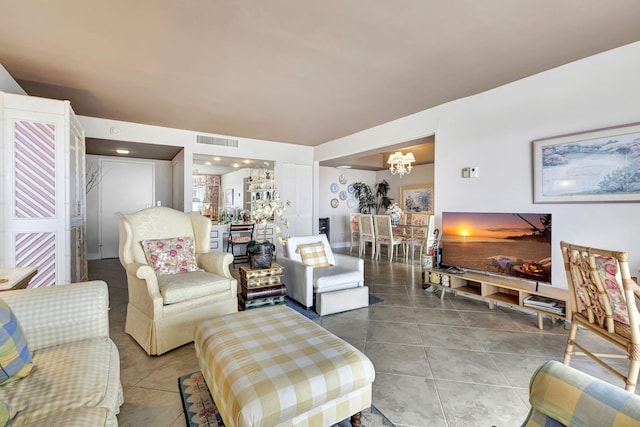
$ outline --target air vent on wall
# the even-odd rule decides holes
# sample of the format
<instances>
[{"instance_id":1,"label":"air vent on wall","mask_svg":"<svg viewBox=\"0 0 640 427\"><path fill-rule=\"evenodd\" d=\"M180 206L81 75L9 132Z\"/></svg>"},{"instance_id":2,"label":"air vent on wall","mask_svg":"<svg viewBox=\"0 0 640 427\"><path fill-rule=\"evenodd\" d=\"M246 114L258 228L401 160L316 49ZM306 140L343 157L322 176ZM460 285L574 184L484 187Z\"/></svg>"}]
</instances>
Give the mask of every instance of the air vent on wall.
<instances>
[{"instance_id":1,"label":"air vent on wall","mask_svg":"<svg viewBox=\"0 0 640 427\"><path fill-rule=\"evenodd\" d=\"M196 135L196 143L199 144L215 145L220 146L231 147L238 148L240 142L236 139L232 139L226 138L216 137L205 135Z\"/></svg>"}]
</instances>

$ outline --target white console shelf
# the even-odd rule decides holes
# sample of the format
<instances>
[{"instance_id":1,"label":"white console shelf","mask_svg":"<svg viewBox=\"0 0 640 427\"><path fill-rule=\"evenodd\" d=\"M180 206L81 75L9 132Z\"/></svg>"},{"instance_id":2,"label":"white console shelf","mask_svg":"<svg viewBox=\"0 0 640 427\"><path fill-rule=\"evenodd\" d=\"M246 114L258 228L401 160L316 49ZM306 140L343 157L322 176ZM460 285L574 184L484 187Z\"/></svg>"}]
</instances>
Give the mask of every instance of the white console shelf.
<instances>
[{"instance_id":1,"label":"white console shelf","mask_svg":"<svg viewBox=\"0 0 640 427\"><path fill-rule=\"evenodd\" d=\"M423 284L441 287L442 291L441 298L443 298L447 287L456 294L460 293L482 297L488 301L489 309L493 310L495 303L503 303L537 313L539 329L543 329L543 315L549 315L553 321L557 318L565 320L570 320L569 294L568 290L554 287L550 285L538 284L514 278L496 276L469 271L459 274L450 273L443 269L424 269L423 274ZM563 315L539 308L524 305L525 299L530 296L536 296L551 299L565 304L565 311ZM439 283L430 282L431 273L437 273ZM448 279L444 279L444 285L442 280L445 275Z\"/></svg>"}]
</instances>

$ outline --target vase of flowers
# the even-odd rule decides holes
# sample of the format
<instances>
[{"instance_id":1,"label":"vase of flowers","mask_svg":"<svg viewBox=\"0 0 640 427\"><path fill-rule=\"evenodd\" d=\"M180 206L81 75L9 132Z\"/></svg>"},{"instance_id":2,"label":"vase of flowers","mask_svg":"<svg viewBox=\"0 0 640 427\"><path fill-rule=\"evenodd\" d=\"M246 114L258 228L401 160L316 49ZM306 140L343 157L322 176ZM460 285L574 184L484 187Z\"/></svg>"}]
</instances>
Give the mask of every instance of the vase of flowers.
<instances>
[{"instance_id":1,"label":"vase of flowers","mask_svg":"<svg viewBox=\"0 0 640 427\"><path fill-rule=\"evenodd\" d=\"M386 212L386 214L390 215L392 225L398 225L402 214L403 212L402 210L397 203L392 203L389 207Z\"/></svg>"},{"instance_id":2,"label":"vase of flowers","mask_svg":"<svg viewBox=\"0 0 640 427\"><path fill-rule=\"evenodd\" d=\"M275 250L275 245L271 242L267 240L267 234L269 222L273 222L275 226L274 234L278 243L284 244L290 236L282 236L283 231L280 227L280 224L288 228L288 221L284 216L284 212L290 205L290 201L282 201L279 195L275 191L270 199L258 199L254 204L251 213L251 218L256 224L257 229L256 236L256 240L249 242L247 249L250 267L253 269L270 268ZM258 241L261 236L262 240Z\"/></svg>"}]
</instances>

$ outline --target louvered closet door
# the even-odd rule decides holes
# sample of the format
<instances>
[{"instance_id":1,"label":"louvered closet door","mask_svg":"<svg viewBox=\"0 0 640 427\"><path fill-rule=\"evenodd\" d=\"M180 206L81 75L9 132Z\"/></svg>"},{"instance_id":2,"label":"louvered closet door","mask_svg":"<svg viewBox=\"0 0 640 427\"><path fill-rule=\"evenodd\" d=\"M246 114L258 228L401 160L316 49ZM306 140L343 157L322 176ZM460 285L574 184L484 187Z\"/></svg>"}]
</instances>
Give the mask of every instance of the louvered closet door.
<instances>
[{"instance_id":1,"label":"louvered closet door","mask_svg":"<svg viewBox=\"0 0 640 427\"><path fill-rule=\"evenodd\" d=\"M65 231L66 221L64 183L64 160L63 155L64 117L59 115L27 112L7 109L5 113L5 149L4 170L8 172L5 182L5 219L7 227L3 244L7 253L5 257L9 263L18 266L37 266L39 272L30 283L30 287L46 286L68 280L65 267L68 263L68 235Z\"/></svg>"}]
</instances>

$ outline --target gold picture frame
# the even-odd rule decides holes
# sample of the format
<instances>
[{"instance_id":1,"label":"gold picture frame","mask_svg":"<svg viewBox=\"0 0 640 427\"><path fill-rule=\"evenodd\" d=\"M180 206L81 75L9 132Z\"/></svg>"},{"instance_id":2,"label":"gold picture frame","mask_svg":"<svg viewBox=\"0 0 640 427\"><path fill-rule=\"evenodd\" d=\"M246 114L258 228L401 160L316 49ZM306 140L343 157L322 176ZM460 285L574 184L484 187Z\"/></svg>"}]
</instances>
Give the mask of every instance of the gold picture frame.
<instances>
[{"instance_id":1,"label":"gold picture frame","mask_svg":"<svg viewBox=\"0 0 640 427\"><path fill-rule=\"evenodd\" d=\"M433 214L434 208L434 190L432 184L420 184L416 185L404 186L400 187L400 207L405 212L420 212Z\"/></svg>"}]
</instances>

